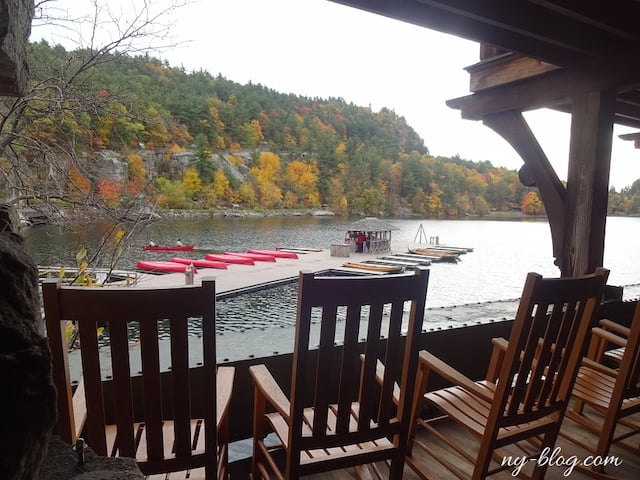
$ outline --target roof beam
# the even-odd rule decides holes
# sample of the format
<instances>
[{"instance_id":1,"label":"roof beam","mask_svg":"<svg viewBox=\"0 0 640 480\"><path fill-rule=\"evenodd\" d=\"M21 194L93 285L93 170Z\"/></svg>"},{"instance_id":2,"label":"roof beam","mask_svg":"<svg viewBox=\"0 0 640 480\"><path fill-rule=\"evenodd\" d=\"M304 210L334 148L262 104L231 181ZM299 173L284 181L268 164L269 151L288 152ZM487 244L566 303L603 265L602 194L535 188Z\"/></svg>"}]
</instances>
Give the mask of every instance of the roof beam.
<instances>
[{"instance_id":1,"label":"roof beam","mask_svg":"<svg viewBox=\"0 0 640 480\"><path fill-rule=\"evenodd\" d=\"M557 2L539 2L533 3L529 0L512 0L508 2L491 0L329 0L338 3L471 40L488 44L561 66L574 66L588 63L613 53L618 49L622 50L632 48L623 42L624 35L629 35L627 30L612 32L593 21L581 22L582 14L568 15L566 11L559 12L558 8L552 9L547 6ZM640 40L635 35L636 48L640 49ZM637 33L637 28L629 31Z\"/></svg>"},{"instance_id":2,"label":"roof beam","mask_svg":"<svg viewBox=\"0 0 640 480\"><path fill-rule=\"evenodd\" d=\"M479 120L488 115L511 110L523 111L541 108L561 108L571 104L574 95L597 91L611 90L620 93L640 86L640 54L634 53L616 59L597 63L593 69L559 69L516 82L478 92L471 95L446 101L448 106L460 110L463 118L474 120Z\"/></svg>"}]
</instances>

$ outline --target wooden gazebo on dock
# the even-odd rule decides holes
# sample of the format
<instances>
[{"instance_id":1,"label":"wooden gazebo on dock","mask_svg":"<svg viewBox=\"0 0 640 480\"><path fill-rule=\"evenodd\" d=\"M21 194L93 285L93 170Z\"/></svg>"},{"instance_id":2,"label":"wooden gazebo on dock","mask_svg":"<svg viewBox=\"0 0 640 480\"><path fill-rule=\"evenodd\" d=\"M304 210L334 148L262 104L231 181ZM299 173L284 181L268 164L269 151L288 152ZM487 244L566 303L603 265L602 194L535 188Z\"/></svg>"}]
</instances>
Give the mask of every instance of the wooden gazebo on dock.
<instances>
[{"instance_id":1,"label":"wooden gazebo on dock","mask_svg":"<svg viewBox=\"0 0 640 480\"><path fill-rule=\"evenodd\" d=\"M345 243L350 245L351 251L360 253L379 252L388 252L391 248L391 231L399 229L374 217L366 217L353 223L348 229L345 236Z\"/></svg>"}]
</instances>

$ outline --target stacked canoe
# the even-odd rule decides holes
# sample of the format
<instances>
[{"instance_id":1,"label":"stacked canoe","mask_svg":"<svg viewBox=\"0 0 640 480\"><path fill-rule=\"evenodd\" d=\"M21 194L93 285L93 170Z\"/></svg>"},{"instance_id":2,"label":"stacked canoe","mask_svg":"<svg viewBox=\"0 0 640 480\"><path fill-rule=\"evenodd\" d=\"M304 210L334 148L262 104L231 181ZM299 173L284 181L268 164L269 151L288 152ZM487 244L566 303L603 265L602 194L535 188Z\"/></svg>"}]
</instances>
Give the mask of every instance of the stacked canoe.
<instances>
[{"instance_id":1,"label":"stacked canoe","mask_svg":"<svg viewBox=\"0 0 640 480\"><path fill-rule=\"evenodd\" d=\"M275 262L277 258L298 259L298 253L287 249L267 250L251 249L244 252L228 252L212 254L206 254L204 259L194 259L179 257L174 257L169 261L141 261L137 262L137 269L155 273L184 273L191 264L194 268L194 273L196 267L203 268L208 268L227 269L229 264L233 264L254 265L256 261L267 262ZM175 250L175 247L160 247L153 250ZM304 253L309 250L300 249L300 253ZM146 250L150 249L146 247L142 248ZM190 246L192 250L194 246Z\"/></svg>"}]
</instances>

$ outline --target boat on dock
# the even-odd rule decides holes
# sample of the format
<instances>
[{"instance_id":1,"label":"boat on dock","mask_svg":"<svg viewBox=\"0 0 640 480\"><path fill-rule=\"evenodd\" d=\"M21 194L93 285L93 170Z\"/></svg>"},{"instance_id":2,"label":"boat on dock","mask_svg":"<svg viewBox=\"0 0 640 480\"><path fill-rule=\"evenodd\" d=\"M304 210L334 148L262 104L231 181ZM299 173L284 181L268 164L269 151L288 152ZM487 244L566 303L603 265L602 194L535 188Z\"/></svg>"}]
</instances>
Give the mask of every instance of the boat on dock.
<instances>
[{"instance_id":1,"label":"boat on dock","mask_svg":"<svg viewBox=\"0 0 640 480\"><path fill-rule=\"evenodd\" d=\"M289 251L283 250L270 250L252 249L248 249L247 253L259 254L264 255L269 255L278 258L286 258L297 259L298 257L297 253Z\"/></svg>"},{"instance_id":2,"label":"boat on dock","mask_svg":"<svg viewBox=\"0 0 640 480\"><path fill-rule=\"evenodd\" d=\"M249 258L255 261L275 262L276 260L275 256L271 255L262 254L254 253L248 253L228 252L224 252L225 254L232 255Z\"/></svg>"},{"instance_id":3,"label":"boat on dock","mask_svg":"<svg viewBox=\"0 0 640 480\"><path fill-rule=\"evenodd\" d=\"M381 265L394 266L406 268L411 268L421 264L424 265L424 263L420 263L411 261L407 261L386 257L378 258L364 261L363 263ZM429 260L428 264L432 263Z\"/></svg>"},{"instance_id":4,"label":"boat on dock","mask_svg":"<svg viewBox=\"0 0 640 480\"><path fill-rule=\"evenodd\" d=\"M407 253L408 254L397 253L399 254L394 254L378 257L379 260L389 261L406 262L411 266L422 265L428 266L432 263L432 259L426 256Z\"/></svg>"},{"instance_id":5,"label":"boat on dock","mask_svg":"<svg viewBox=\"0 0 640 480\"><path fill-rule=\"evenodd\" d=\"M225 263L239 264L254 265L255 263L253 259L246 257L240 256L233 254L234 255L228 254L206 254L204 259L215 261L221 261Z\"/></svg>"},{"instance_id":6,"label":"boat on dock","mask_svg":"<svg viewBox=\"0 0 640 480\"><path fill-rule=\"evenodd\" d=\"M432 261L448 261L455 262L459 260L460 253L456 252L449 251L445 251L432 248L414 248L409 250L409 253L426 256L432 259Z\"/></svg>"},{"instance_id":7,"label":"boat on dock","mask_svg":"<svg viewBox=\"0 0 640 480\"><path fill-rule=\"evenodd\" d=\"M383 265L375 264L363 262L347 262L343 264L343 268L344 267L352 269L357 269L376 272L379 273L399 273L405 268L401 266Z\"/></svg>"},{"instance_id":8,"label":"boat on dock","mask_svg":"<svg viewBox=\"0 0 640 480\"><path fill-rule=\"evenodd\" d=\"M194 250L194 244L190 245L186 245L168 246L142 246L142 249L148 251L190 251Z\"/></svg>"},{"instance_id":9,"label":"boat on dock","mask_svg":"<svg viewBox=\"0 0 640 480\"><path fill-rule=\"evenodd\" d=\"M168 261L138 261L135 267L139 270L151 272L172 273L185 273L187 269L191 265L176 262ZM194 268L194 273L198 273L195 267Z\"/></svg>"},{"instance_id":10,"label":"boat on dock","mask_svg":"<svg viewBox=\"0 0 640 480\"><path fill-rule=\"evenodd\" d=\"M209 268L226 269L227 265L225 262L202 259L193 259L178 257L174 257L169 261L188 265L192 264L197 267L205 268Z\"/></svg>"},{"instance_id":11,"label":"boat on dock","mask_svg":"<svg viewBox=\"0 0 640 480\"><path fill-rule=\"evenodd\" d=\"M473 252L473 248L469 247L459 247L451 246L436 244L430 244L424 248L426 248L440 251L451 252L455 252L460 254L464 254L469 252Z\"/></svg>"}]
</instances>

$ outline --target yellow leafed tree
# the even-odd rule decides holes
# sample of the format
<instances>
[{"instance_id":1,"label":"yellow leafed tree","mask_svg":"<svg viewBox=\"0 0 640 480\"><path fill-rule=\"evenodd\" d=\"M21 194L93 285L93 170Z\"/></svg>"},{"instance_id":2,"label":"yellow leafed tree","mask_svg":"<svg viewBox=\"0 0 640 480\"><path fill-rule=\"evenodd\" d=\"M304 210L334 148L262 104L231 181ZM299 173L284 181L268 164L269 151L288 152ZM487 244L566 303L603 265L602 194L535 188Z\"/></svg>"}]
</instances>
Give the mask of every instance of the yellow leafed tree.
<instances>
[{"instance_id":1,"label":"yellow leafed tree","mask_svg":"<svg viewBox=\"0 0 640 480\"><path fill-rule=\"evenodd\" d=\"M189 194L194 195L202 190L202 182L195 168L188 168L184 171L183 180L183 184L185 189Z\"/></svg>"},{"instance_id":2,"label":"yellow leafed tree","mask_svg":"<svg viewBox=\"0 0 640 480\"><path fill-rule=\"evenodd\" d=\"M315 161L310 163L306 163L299 161L291 161L287 168L287 179L291 189L292 193L295 193L297 198L304 198L307 206L319 206L319 196L317 187L318 175L318 169Z\"/></svg>"},{"instance_id":3,"label":"yellow leafed tree","mask_svg":"<svg viewBox=\"0 0 640 480\"><path fill-rule=\"evenodd\" d=\"M264 207L273 207L277 205L282 198L282 192L276 183L279 179L280 173L280 160L279 156L270 152L263 152L258 159L258 165L249 170L256 183L259 203Z\"/></svg>"},{"instance_id":4,"label":"yellow leafed tree","mask_svg":"<svg viewBox=\"0 0 640 480\"><path fill-rule=\"evenodd\" d=\"M228 179L222 170L218 169L214 174L213 183L213 189L216 197L220 199L228 197L228 191L230 187L230 183Z\"/></svg>"}]
</instances>

